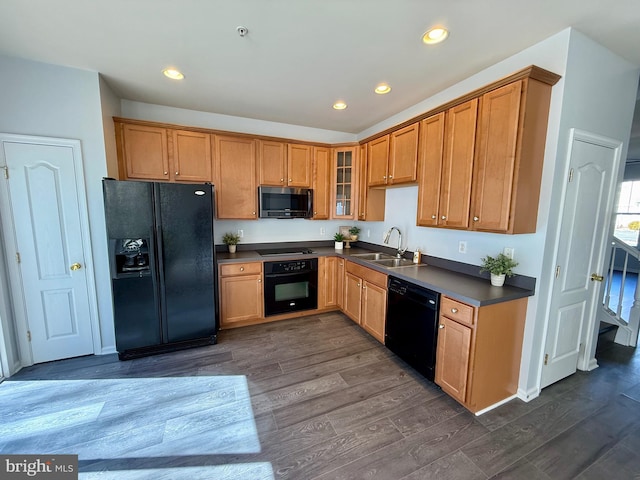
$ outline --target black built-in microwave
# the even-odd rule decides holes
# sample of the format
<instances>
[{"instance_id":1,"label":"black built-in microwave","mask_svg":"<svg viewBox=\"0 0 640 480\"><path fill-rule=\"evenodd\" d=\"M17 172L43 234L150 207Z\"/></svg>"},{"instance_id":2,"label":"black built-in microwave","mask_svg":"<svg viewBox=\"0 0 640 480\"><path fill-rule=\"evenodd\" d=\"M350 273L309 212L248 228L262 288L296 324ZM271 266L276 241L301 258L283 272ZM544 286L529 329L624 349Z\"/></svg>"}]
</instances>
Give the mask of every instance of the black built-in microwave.
<instances>
[{"instance_id":1,"label":"black built-in microwave","mask_svg":"<svg viewBox=\"0 0 640 480\"><path fill-rule=\"evenodd\" d=\"M259 218L312 218L313 198L312 190L307 188L279 187L260 186L258 189L259 213Z\"/></svg>"}]
</instances>

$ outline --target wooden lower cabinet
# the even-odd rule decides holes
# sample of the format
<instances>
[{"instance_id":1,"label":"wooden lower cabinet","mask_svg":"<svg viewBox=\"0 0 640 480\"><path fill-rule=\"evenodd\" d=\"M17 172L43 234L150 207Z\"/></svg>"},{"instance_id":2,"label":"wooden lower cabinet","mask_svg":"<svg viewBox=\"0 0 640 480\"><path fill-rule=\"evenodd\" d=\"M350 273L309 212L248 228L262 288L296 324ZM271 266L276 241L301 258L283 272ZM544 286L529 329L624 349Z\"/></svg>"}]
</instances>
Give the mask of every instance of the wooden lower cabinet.
<instances>
[{"instance_id":1,"label":"wooden lower cabinet","mask_svg":"<svg viewBox=\"0 0 640 480\"><path fill-rule=\"evenodd\" d=\"M338 270L338 257L319 257L318 262L318 309L324 309L338 306L337 274Z\"/></svg>"},{"instance_id":2,"label":"wooden lower cabinet","mask_svg":"<svg viewBox=\"0 0 640 480\"><path fill-rule=\"evenodd\" d=\"M442 295L439 322L435 382L446 392L474 413L478 412L513 397L517 393L524 326L527 304L527 298L479 307L473 307Z\"/></svg>"},{"instance_id":3,"label":"wooden lower cabinet","mask_svg":"<svg viewBox=\"0 0 640 480\"><path fill-rule=\"evenodd\" d=\"M376 339L384 344L387 298L387 289L370 282L364 281L363 285L361 326Z\"/></svg>"},{"instance_id":4,"label":"wooden lower cabinet","mask_svg":"<svg viewBox=\"0 0 640 480\"><path fill-rule=\"evenodd\" d=\"M262 262L252 262L243 264L237 263L220 265L220 328L255 323L263 318L263 303L264 299L262 277Z\"/></svg>"},{"instance_id":5,"label":"wooden lower cabinet","mask_svg":"<svg viewBox=\"0 0 640 480\"><path fill-rule=\"evenodd\" d=\"M463 404L466 398L467 380L470 352L470 346L472 329L441 315L439 325L436 367L436 383L441 386L444 391Z\"/></svg>"},{"instance_id":6,"label":"wooden lower cabinet","mask_svg":"<svg viewBox=\"0 0 640 480\"><path fill-rule=\"evenodd\" d=\"M343 258L337 257L336 270L336 292L337 296L336 300L337 302L337 306L342 310L344 310L344 299L345 287L344 289L345 281L345 264L346 262Z\"/></svg>"},{"instance_id":7,"label":"wooden lower cabinet","mask_svg":"<svg viewBox=\"0 0 640 480\"><path fill-rule=\"evenodd\" d=\"M387 294L387 275L351 262L346 261L344 284L344 297L343 312L380 342L384 343Z\"/></svg>"}]
</instances>

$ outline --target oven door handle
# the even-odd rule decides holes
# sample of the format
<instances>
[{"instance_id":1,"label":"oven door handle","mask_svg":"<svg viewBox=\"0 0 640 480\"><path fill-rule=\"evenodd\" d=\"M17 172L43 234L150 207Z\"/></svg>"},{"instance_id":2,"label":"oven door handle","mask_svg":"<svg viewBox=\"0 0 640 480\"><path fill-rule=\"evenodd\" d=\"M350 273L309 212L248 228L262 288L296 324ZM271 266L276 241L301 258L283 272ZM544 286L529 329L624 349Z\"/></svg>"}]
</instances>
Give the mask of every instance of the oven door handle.
<instances>
[{"instance_id":1,"label":"oven door handle","mask_svg":"<svg viewBox=\"0 0 640 480\"><path fill-rule=\"evenodd\" d=\"M313 270L307 270L303 271L300 271L288 273L266 274L264 275L265 279L272 278L280 278L296 276L305 275L313 273Z\"/></svg>"}]
</instances>

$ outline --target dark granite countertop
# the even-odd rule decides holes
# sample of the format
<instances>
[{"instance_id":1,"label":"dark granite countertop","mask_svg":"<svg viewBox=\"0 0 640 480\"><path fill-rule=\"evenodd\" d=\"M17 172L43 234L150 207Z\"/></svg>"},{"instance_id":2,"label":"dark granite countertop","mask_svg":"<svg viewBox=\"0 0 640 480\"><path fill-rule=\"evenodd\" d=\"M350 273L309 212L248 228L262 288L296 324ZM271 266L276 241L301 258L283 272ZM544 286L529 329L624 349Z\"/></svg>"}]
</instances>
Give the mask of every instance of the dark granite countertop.
<instances>
[{"instance_id":1,"label":"dark granite countertop","mask_svg":"<svg viewBox=\"0 0 640 480\"><path fill-rule=\"evenodd\" d=\"M261 256L257 250L242 250L232 254L225 252L217 252L217 263L232 263L254 261L283 261L325 256L338 256L367 267L435 291L473 306L483 306L532 296L535 292L533 288L521 288L517 286L507 285L500 287L492 287L488 279L454 271L440 266L435 266L429 263L429 258L423 258L423 263L416 265L392 268L384 267L362 259L353 255L380 251L389 252L388 247L372 248L353 247L349 249L336 250L332 247L318 246L312 246L313 253L270 256Z\"/></svg>"}]
</instances>

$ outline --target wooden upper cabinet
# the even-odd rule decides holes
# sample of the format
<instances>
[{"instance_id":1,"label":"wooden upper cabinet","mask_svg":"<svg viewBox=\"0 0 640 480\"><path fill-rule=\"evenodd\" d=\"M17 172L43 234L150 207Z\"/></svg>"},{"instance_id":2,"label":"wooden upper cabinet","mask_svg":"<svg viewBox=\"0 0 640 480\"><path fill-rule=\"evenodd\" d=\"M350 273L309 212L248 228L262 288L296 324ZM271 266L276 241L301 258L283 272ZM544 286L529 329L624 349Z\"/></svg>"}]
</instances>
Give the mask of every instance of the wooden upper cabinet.
<instances>
[{"instance_id":1,"label":"wooden upper cabinet","mask_svg":"<svg viewBox=\"0 0 640 480\"><path fill-rule=\"evenodd\" d=\"M368 142L367 147L368 179L367 183L369 187L378 186L383 186L387 184L388 168L389 150L390 136L388 134Z\"/></svg>"},{"instance_id":2,"label":"wooden upper cabinet","mask_svg":"<svg viewBox=\"0 0 640 480\"><path fill-rule=\"evenodd\" d=\"M417 178L418 152L420 122L417 122L413 124L395 131L390 134L390 146L388 174L388 184L393 185L416 182Z\"/></svg>"},{"instance_id":3,"label":"wooden upper cabinet","mask_svg":"<svg viewBox=\"0 0 640 480\"><path fill-rule=\"evenodd\" d=\"M445 111L421 121L420 132L420 158L418 174L418 192L417 225L422 226L438 226L438 219L441 175L444 145L445 119Z\"/></svg>"},{"instance_id":4,"label":"wooden upper cabinet","mask_svg":"<svg viewBox=\"0 0 640 480\"><path fill-rule=\"evenodd\" d=\"M475 160L474 165L471 212L471 228L476 230L506 233L533 233L536 229L539 195L551 90L551 86L533 79L525 79L502 87L483 95L480 100Z\"/></svg>"},{"instance_id":5,"label":"wooden upper cabinet","mask_svg":"<svg viewBox=\"0 0 640 480\"><path fill-rule=\"evenodd\" d=\"M173 156L173 166L172 171L174 180L179 181L208 182L212 182L211 140L209 134L204 133L179 130L172 130Z\"/></svg>"},{"instance_id":6,"label":"wooden upper cabinet","mask_svg":"<svg viewBox=\"0 0 640 480\"><path fill-rule=\"evenodd\" d=\"M330 217L331 201L331 185L332 157L330 148L322 147L313 147L313 178L312 182L313 196L313 219L318 220L328 219Z\"/></svg>"},{"instance_id":7,"label":"wooden upper cabinet","mask_svg":"<svg viewBox=\"0 0 640 480\"><path fill-rule=\"evenodd\" d=\"M171 180L167 142L167 130L163 128L132 124L116 124L116 132L121 134L117 141L120 145L121 163L120 174L123 179L158 180Z\"/></svg>"},{"instance_id":8,"label":"wooden upper cabinet","mask_svg":"<svg viewBox=\"0 0 640 480\"><path fill-rule=\"evenodd\" d=\"M469 218L472 176L478 103L479 99L475 98L448 110L446 116L443 165L440 191L439 208L439 225L449 228L467 229L469 225Z\"/></svg>"},{"instance_id":9,"label":"wooden upper cabinet","mask_svg":"<svg viewBox=\"0 0 640 480\"><path fill-rule=\"evenodd\" d=\"M355 155L356 151L356 147L335 148L332 178L332 207L331 218L355 219L355 206L357 178L356 160Z\"/></svg>"},{"instance_id":10,"label":"wooden upper cabinet","mask_svg":"<svg viewBox=\"0 0 640 480\"><path fill-rule=\"evenodd\" d=\"M367 156L368 145L364 144L359 147L358 171L359 173L358 186L357 219L361 221L383 221L385 214L386 193L384 189L370 189L368 185L367 168L368 163Z\"/></svg>"},{"instance_id":11,"label":"wooden upper cabinet","mask_svg":"<svg viewBox=\"0 0 640 480\"><path fill-rule=\"evenodd\" d=\"M283 142L261 140L257 140L258 172L260 185L283 186L287 186L287 144Z\"/></svg>"},{"instance_id":12,"label":"wooden upper cabinet","mask_svg":"<svg viewBox=\"0 0 640 480\"><path fill-rule=\"evenodd\" d=\"M224 136L214 135L213 147L215 160L214 181L216 188L216 204L217 218L224 219L257 219L257 197L255 140L241 137Z\"/></svg>"},{"instance_id":13,"label":"wooden upper cabinet","mask_svg":"<svg viewBox=\"0 0 640 480\"><path fill-rule=\"evenodd\" d=\"M312 146L308 145L297 144L289 143L287 154L287 186L309 188L311 187L312 157Z\"/></svg>"}]
</instances>

